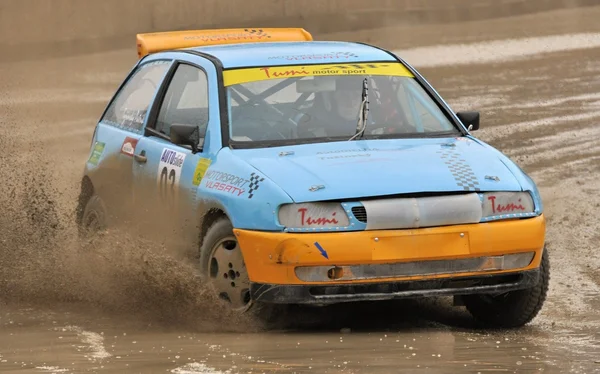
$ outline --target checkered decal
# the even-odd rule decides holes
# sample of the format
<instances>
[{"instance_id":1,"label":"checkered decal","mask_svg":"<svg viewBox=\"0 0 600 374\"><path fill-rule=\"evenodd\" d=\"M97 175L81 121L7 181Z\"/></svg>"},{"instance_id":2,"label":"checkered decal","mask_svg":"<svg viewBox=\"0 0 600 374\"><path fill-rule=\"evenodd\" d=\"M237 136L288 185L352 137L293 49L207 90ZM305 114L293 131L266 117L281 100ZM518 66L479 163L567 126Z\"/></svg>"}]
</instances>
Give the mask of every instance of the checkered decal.
<instances>
[{"instance_id":1,"label":"checkered decal","mask_svg":"<svg viewBox=\"0 0 600 374\"><path fill-rule=\"evenodd\" d=\"M443 147L445 148L436 152L436 153L440 154L456 181L457 186L461 187L466 191L480 191L480 186L476 176L469 165L467 164L465 160L461 158L455 147Z\"/></svg>"},{"instance_id":2,"label":"checkered decal","mask_svg":"<svg viewBox=\"0 0 600 374\"><path fill-rule=\"evenodd\" d=\"M264 181L264 177L260 177L260 176L253 172L250 177L250 181L248 194L248 198L251 199L253 196L255 191L259 188L260 184L260 182Z\"/></svg>"}]
</instances>

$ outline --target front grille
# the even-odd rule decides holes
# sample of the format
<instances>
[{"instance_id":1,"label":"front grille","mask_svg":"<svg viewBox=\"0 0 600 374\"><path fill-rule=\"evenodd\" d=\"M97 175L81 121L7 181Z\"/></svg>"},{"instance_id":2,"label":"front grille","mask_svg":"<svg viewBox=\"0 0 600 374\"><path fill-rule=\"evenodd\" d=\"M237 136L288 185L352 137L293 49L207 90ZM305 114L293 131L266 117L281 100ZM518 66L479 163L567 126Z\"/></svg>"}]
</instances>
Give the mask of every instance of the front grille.
<instances>
[{"instance_id":1,"label":"front grille","mask_svg":"<svg viewBox=\"0 0 600 374\"><path fill-rule=\"evenodd\" d=\"M367 223L367 214L366 210L364 206L356 206L351 209L353 214L357 220L363 223Z\"/></svg>"}]
</instances>

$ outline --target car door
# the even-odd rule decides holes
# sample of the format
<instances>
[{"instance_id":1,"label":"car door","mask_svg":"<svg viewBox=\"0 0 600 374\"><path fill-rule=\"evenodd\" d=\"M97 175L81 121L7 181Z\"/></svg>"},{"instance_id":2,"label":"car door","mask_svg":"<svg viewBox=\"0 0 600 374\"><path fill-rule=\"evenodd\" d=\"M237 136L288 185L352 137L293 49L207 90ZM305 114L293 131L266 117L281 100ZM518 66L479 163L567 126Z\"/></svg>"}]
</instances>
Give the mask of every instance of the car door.
<instances>
[{"instance_id":1,"label":"car door","mask_svg":"<svg viewBox=\"0 0 600 374\"><path fill-rule=\"evenodd\" d=\"M209 90L217 89L214 66L208 61L198 57L194 64L178 61L162 97L158 98L156 116L148 122L145 136L138 141L135 151L133 170L135 199L139 216L143 218L145 235L159 240L168 240L171 247L175 240L184 244L196 238L198 221L196 217L195 203L196 191L201 179L211 162L210 150L203 146L208 129L219 132L218 103L209 102ZM201 140L198 153L194 153L190 147L173 144L170 139L170 129L173 124L193 125L198 127Z\"/></svg>"},{"instance_id":2,"label":"car door","mask_svg":"<svg viewBox=\"0 0 600 374\"><path fill-rule=\"evenodd\" d=\"M125 219L131 203L133 152L142 134L148 111L158 90L157 89L171 64L171 60L162 60L149 63L144 63L136 67L124 81L122 85L109 104L95 130L91 147L90 155L87 161L87 174L92 180L96 194L100 195L108 206L108 210L112 216Z\"/></svg>"}]
</instances>

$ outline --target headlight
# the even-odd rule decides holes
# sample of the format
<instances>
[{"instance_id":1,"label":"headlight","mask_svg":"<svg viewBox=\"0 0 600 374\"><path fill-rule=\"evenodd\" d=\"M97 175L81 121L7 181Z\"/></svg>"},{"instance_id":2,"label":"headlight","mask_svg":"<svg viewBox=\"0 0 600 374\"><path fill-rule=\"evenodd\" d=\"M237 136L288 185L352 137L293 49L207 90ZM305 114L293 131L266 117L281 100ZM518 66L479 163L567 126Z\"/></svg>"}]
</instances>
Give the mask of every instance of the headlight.
<instances>
[{"instance_id":1,"label":"headlight","mask_svg":"<svg viewBox=\"0 0 600 374\"><path fill-rule=\"evenodd\" d=\"M350 225L349 218L339 203L304 203L302 204L288 204L281 206L278 216L281 224L291 229L309 229L314 230L321 229L344 228Z\"/></svg>"},{"instance_id":2,"label":"headlight","mask_svg":"<svg viewBox=\"0 0 600 374\"><path fill-rule=\"evenodd\" d=\"M499 216L517 216L534 213L534 204L531 195L527 192L489 192L483 194L482 208L483 218Z\"/></svg>"}]
</instances>

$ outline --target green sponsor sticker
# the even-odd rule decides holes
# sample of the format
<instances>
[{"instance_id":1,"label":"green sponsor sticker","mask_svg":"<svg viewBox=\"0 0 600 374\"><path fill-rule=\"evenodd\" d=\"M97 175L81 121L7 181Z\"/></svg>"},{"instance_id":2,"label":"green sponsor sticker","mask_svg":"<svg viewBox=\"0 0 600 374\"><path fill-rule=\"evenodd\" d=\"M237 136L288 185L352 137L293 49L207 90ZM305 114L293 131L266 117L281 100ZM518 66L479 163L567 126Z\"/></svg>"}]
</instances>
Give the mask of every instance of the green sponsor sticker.
<instances>
[{"instance_id":1,"label":"green sponsor sticker","mask_svg":"<svg viewBox=\"0 0 600 374\"><path fill-rule=\"evenodd\" d=\"M93 149L92 153L88 161L90 163L94 165L98 165L99 160L103 153L105 147L105 143L100 142L96 142Z\"/></svg>"},{"instance_id":2,"label":"green sponsor sticker","mask_svg":"<svg viewBox=\"0 0 600 374\"><path fill-rule=\"evenodd\" d=\"M198 186L200 185L202 179L211 163L211 160L206 158L202 158L198 161L193 178L193 182L192 180L193 185Z\"/></svg>"}]
</instances>

